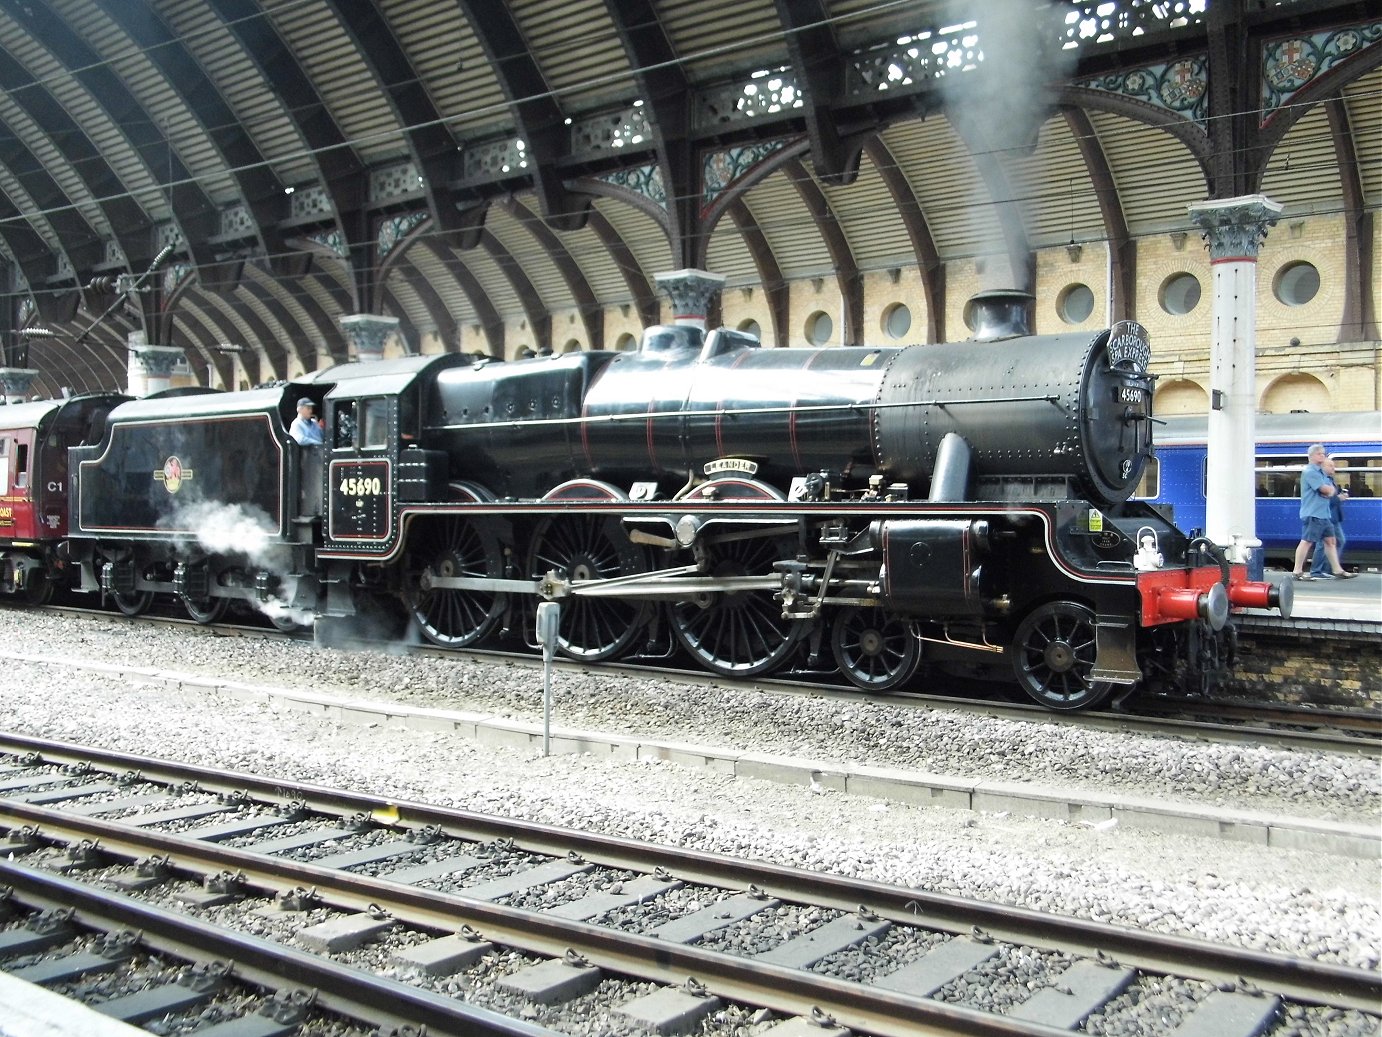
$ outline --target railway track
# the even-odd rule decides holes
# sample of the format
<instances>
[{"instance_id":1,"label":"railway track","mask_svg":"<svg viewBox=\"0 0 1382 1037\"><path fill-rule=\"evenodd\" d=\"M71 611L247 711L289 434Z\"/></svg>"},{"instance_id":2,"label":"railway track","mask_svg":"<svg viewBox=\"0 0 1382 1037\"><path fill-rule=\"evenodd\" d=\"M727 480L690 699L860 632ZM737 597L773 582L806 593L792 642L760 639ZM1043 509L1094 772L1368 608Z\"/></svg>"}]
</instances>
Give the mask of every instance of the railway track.
<instances>
[{"instance_id":1,"label":"railway track","mask_svg":"<svg viewBox=\"0 0 1382 1037\"><path fill-rule=\"evenodd\" d=\"M11 969L4 940L21 940L38 912L75 908L74 921L110 931L139 930L148 949L196 960L234 961L237 978L289 977L291 989L281 994L371 1025L404 1025L427 1025L429 1033L543 1033L594 1000L634 1034L699 1025L703 1034L729 1033L745 1019L780 1021L777 1034L1059 1034L1097 1020L1106 1033L1174 989L1163 1032L1234 1037L1271 1032L1276 1020L1331 1019L1332 1033L1374 1032L1382 984L1377 973L777 866L300 784L13 736L0 737L0 829L5 832L0 880L13 888L14 917L0 933L0 969ZM331 971L364 945L394 973L382 987L346 988ZM63 945L95 961L92 935ZM194 939L204 940L196 956L172 947ZM465 989L463 999L440 996L448 981ZM246 927L279 935L246 939Z\"/></svg>"},{"instance_id":2,"label":"railway track","mask_svg":"<svg viewBox=\"0 0 1382 1037\"><path fill-rule=\"evenodd\" d=\"M695 685L836 698L844 702L884 703L899 709L946 709L1027 722L1081 726L1104 730L1313 751L1376 755L1382 750L1382 711L1325 709L1282 703L1208 699L1186 700L1147 698L1133 700L1126 711L1101 709L1058 714L1029 702L1014 702L975 690L975 683L955 680L955 693L935 694L906 691L867 693L824 677L787 677L732 681L698 669L688 670L666 663L621 662L592 665L559 658L554 664L562 670L684 681ZM147 614L132 618L115 613L53 605L48 610L102 618L113 622L169 624L222 635L311 641L310 631L282 632L269 627L242 623L198 624L185 617ZM425 644L400 645L399 641L354 637L332 642L333 647L402 652L420 657L455 658L458 652ZM462 654L518 666L541 667L541 660L530 653L489 649L468 649Z\"/></svg>"}]
</instances>

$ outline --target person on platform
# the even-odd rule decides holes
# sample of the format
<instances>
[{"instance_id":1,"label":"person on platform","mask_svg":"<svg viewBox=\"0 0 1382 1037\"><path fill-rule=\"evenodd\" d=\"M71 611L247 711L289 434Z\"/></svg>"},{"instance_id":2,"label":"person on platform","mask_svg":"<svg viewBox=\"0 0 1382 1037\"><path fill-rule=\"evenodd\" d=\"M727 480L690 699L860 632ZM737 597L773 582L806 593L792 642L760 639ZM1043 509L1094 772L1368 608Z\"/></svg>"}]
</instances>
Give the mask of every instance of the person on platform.
<instances>
[{"instance_id":1,"label":"person on platform","mask_svg":"<svg viewBox=\"0 0 1382 1037\"><path fill-rule=\"evenodd\" d=\"M1325 474L1336 491L1328 497L1331 523L1333 527L1336 553L1341 565L1342 553L1347 542L1343 527L1343 503L1350 495L1349 487L1339 484L1336 465L1333 458L1326 457L1322 465ZM1326 566L1326 553L1316 547L1313 557L1310 573L1316 579L1329 578Z\"/></svg>"},{"instance_id":2,"label":"person on platform","mask_svg":"<svg viewBox=\"0 0 1382 1037\"><path fill-rule=\"evenodd\" d=\"M304 446L324 444L323 426L314 415L315 403L309 398L300 398L297 404L297 416L290 425L289 432L293 439Z\"/></svg>"},{"instance_id":3,"label":"person on platform","mask_svg":"<svg viewBox=\"0 0 1382 1037\"><path fill-rule=\"evenodd\" d=\"M1335 494L1334 484L1325 473L1323 465L1328 455L1323 445L1316 443L1308 449L1308 462L1301 474L1301 500L1299 513L1302 524L1302 534L1295 553L1292 575L1295 580L1308 581L1314 578L1304 571L1304 564L1312 549L1324 551L1335 579L1352 579L1357 575L1344 571L1338 560L1333 524L1330 517L1329 498Z\"/></svg>"}]
</instances>

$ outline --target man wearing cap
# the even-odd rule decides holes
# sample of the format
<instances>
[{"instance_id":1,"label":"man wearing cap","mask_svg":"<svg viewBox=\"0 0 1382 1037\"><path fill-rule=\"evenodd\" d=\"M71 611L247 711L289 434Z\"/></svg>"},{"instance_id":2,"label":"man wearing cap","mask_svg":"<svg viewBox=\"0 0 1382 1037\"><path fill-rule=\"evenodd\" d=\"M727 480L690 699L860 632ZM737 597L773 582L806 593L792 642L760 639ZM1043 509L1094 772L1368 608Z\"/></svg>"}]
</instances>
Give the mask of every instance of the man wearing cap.
<instances>
[{"instance_id":1,"label":"man wearing cap","mask_svg":"<svg viewBox=\"0 0 1382 1037\"><path fill-rule=\"evenodd\" d=\"M321 445L324 441L322 426L314 416L315 404L312 399L304 397L297 401L297 416L290 425L289 433L300 445Z\"/></svg>"}]
</instances>

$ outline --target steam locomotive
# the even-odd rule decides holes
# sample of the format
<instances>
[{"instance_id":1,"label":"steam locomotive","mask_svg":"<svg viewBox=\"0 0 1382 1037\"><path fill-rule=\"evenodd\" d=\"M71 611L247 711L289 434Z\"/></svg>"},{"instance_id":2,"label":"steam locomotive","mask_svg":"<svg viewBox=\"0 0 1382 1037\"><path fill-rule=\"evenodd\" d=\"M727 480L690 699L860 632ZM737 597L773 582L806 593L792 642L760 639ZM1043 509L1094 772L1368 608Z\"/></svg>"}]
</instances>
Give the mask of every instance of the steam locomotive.
<instances>
[{"instance_id":1,"label":"steam locomotive","mask_svg":"<svg viewBox=\"0 0 1382 1037\"><path fill-rule=\"evenodd\" d=\"M280 625L340 622L386 603L405 613L424 639L457 649L506 635L530 638L537 602L560 603L559 651L578 660L680 654L719 674L748 677L785 669L837 672L859 688L883 691L936 672L1010 676L1036 701L1057 711L1084 708L1139 686L1202 693L1233 667L1233 606L1290 608L1290 588L1252 581L1205 540L1188 538L1151 505L1128 500L1152 451L1150 348L1144 328L1127 321L1095 333L1031 336L1025 327L1030 296L991 292L974 300L972 341L892 348L764 349L743 333L678 326L649 328L635 353L588 352L504 362L452 354L340 365L291 384L240 392L55 402L35 420L29 457L46 466L28 485L66 492L66 512L35 495L32 524L4 546L0 586L37 596L54 581L106 596L129 615L144 611L158 594L175 594L198 621L213 622L235 601L264 610ZM306 396L326 415L326 444L300 448L286 433L297 399Z\"/></svg>"}]
</instances>

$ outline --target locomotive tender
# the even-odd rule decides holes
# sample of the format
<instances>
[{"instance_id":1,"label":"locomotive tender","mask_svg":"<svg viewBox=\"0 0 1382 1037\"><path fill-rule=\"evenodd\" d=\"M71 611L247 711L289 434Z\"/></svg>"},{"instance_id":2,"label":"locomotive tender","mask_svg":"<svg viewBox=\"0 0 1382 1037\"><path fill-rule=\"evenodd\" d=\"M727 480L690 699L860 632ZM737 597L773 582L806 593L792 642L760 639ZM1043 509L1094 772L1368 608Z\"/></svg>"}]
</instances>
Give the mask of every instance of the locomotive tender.
<instances>
[{"instance_id":1,"label":"locomotive tender","mask_svg":"<svg viewBox=\"0 0 1382 1037\"><path fill-rule=\"evenodd\" d=\"M1290 608L1290 590L1255 581L1131 494L1152 451L1150 350L1144 329L1128 321L1092 334L1026 335L1027 295L990 293L975 300L973 341L897 348L760 349L756 340L726 329L649 328L637 353L585 352L505 363L450 354L335 366L299 383L247 392L153 397L116 406L102 438L70 449L70 531L55 552L55 576L109 596L127 614L144 610L157 592L177 594L194 618L209 623L237 598L268 611L280 624L351 616L383 600L403 606L424 638L460 648L509 632L529 632L538 601L560 601L559 649L585 661L682 651L713 672L747 677L783 668L834 669L861 689L902 686L921 668L1013 677L1033 699L1053 709L1080 709L1141 684L1199 692L1223 678L1233 663L1232 606ZM285 432L298 397L312 397L326 417L326 444L299 448Z\"/></svg>"}]
</instances>

